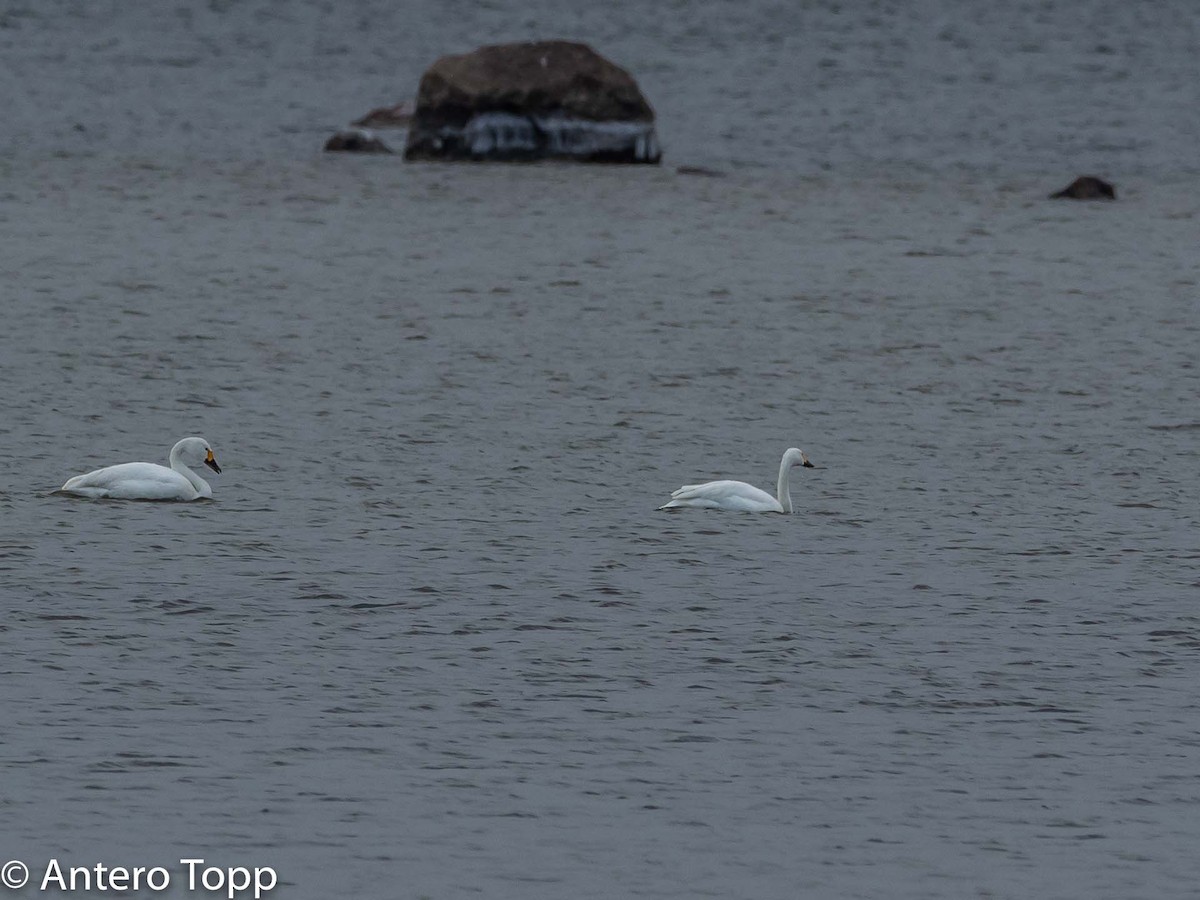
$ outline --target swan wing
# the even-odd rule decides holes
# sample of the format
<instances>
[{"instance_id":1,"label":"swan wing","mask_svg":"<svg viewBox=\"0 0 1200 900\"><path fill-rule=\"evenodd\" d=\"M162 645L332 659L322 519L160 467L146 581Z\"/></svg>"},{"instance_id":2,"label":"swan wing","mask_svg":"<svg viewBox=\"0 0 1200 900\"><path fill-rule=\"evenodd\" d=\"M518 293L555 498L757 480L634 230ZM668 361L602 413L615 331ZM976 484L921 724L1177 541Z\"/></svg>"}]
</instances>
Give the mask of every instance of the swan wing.
<instances>
[{"instance_id":1,"label":"swan wing","mask_svg":"<svg viewBox=\"0 0 1200 900\"><path fill-rule=\"evenodd\" d=\"M136 462L106 467L71 478L60 488L61 492L94 498L158 500L194 500L200 495L185 477L172 469L156 464Z\"/></svg>"},{"instance_id":2,"label":"swan wing","mask_svg":"<svg viewBox=\"0 0 1200 900\"><path fill-rule=\"evenodd\" d=\"M760 489L744 482L728 480L720 480L701 484L683 486L672 493L672 500L659 509L686 507L712 508L740 511L770 511L781 512L782 508L775 497Z\"/></svg>"}]
</instances>

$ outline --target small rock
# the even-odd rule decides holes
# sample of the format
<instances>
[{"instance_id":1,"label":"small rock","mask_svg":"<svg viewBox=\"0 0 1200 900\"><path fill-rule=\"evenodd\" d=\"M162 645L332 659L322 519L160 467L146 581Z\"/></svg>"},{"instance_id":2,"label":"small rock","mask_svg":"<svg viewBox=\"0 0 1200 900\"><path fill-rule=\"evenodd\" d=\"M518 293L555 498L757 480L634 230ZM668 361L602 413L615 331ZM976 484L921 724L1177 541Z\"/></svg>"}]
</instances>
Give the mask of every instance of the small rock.
<instances>
[{"instance_id":1,"label":"small rock","mask_svg":"<svg viewBox=\"0 0 1200 900\"><path fill-rule=\"evenodd\" d=\"M383 153L389 154L394 152L372 132L365 129L347 129L335 133L326 143L323 149L327 152Z\"/></svg>"},{"instance_id":2,"label":"small rock","mask_svg":"<svg viewBox=\"0 0 1200 900\"><path fill-rule=\"evenodd\" d=\"M1050 199L1066 199L1087 200L1106 199L1115 200L1115 189L1112 184L1094 176L1083 176L1076 179L1069 185L1061 191L1049 195Z\"/></svg>"},{"instance_id":3,"label":"small rock","mask_svg":"<svg viewBox=\"0 0 1200 900\"><path fill-rule=\"evenodd\" d=\"M552 158L591 162L657 163L661 155L654 126L654 113L631 75L583 44L563 40L485 46L469 54L441 57L423 75L404 154L408 160L530 160Z\"/></svg>"},{"instance_id":4,"label":"small rock","mask_svg":"<svg viewBox=\"0 0 1200 900\"><path fill-rule=\"evenodd\" d=\"M376 108L361 118L350 123L355 126L367 128L406 128L410 125L414 111L414 105L407 100L393 106Z\"/></svg>"}]
</instances>

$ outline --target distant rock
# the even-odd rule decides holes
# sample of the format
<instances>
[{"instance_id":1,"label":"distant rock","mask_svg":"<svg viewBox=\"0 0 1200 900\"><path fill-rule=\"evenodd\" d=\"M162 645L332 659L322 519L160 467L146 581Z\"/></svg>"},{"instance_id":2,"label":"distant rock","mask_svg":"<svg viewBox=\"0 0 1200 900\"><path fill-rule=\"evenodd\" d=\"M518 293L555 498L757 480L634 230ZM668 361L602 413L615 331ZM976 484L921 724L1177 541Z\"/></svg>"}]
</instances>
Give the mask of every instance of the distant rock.
<instances>
[{"instance_id":1,"label":"distant rock","mask_svg":"<svg viewBox=\"0 0 1200 900\"><path fill-rule=\"evenodd\" d=\"M591 162L658 163L661 156L654 125L654 113L632 76L585 45L564 40L485 46L471 53L438 59L422 77L404 156L410 160L495 160L516 161L552 158Z\"/></svg>"},{"instance_id":2,"label":"distant rock","mask_svg":"<svg viewBox=\"0 0 1200 900\"><path fill-rule=\"evenodd\" d=\"M1104 199L1115 200L1115 189L1112 184L1094 176L1083 176L1075 179L1072 183L1062 190L1049 195L1050 199L1065 199L1088 200Z\"/></svg>"},{"instance_id":3,"label":"distant rock","mask_svg":"<svg viewBox=\"0 0 1200 900\"><path fill-rule=\"evenodd\" d=\"M327 152L381 153L390 154L394 152L371 131L366 129L353 128L339 131L332 136L326 143L323 149Z\"/></svg>"},{"instance_id":4,"label":"distant rock","mask_svg":"<svg viewBox=\"0 0 1200 900\"><path fill-rule=\"evenodd\" d=\"M354 126L366 128L406 128L410 125L414 111L414 105L408 101L404 101L394 106L376 108L361 118L351 123Z\"/></svg>"}]
</instances>

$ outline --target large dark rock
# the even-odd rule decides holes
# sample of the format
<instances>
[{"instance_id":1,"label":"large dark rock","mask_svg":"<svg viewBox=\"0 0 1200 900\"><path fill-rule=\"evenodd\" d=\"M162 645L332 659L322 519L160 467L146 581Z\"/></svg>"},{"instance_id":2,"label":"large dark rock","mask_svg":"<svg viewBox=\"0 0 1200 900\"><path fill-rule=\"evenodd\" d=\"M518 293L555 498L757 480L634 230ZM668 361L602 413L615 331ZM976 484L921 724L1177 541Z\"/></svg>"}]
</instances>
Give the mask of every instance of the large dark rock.
<instances>
[{"instance_id":1,"label":"large dark rock","mask_svg":"<svg viewBox=\"0 0 1200 900\"><path fill-rule=\"evenodd\" d=\"M1081 176L1062 190L1049 195L1051 199L1065 199L1088 200L1104 199L1115 200L1115 189L1112 184L1094 176Z\"/></svg>"},{"instance_id":2,"label":"large dark rock","mask_svg":"<svg viewBox=\"0 0 1200 900\"><path fill-rule=\"evenodd\" d=\"M654 126L654 112L631 76L584 44L560 41L487 46L465 55L442 57L422 77L404 156L410 160L524 160L556 158L595 162L657 163L661 157Z\"/></svg>"}]
</instances>

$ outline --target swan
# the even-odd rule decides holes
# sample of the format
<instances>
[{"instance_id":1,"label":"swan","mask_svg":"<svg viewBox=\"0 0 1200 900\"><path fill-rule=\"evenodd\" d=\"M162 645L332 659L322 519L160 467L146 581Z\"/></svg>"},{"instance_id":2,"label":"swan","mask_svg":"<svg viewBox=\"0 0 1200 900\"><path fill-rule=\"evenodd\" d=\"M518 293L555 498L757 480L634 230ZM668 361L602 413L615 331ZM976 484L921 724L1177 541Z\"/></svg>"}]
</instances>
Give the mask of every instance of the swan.
<instances>
[{"instance_id":1,"label":"swan","mask_svg":"<svg viewBox=\"0 0 1200 900\"><path fill-rule=\"evenodd\" d=\"M659 509L690 507L731 510L735 511L789 513L793 511L789 489L789 470L796 465L810 468L814 467L802 450L790 447L782 456L777 483L777 496L772 496L766 492L745 482L722 480L693 485L685 485L672 492L672 499Z\"/></svg>"},{"instance_id":2,"label":"swan","mask_svg":"<svg viewBox=\"0 0 1200 900\"><path fill-rule=\"evenodd\" d=\"M83 497L135 500L172 500L187 501L212 497L212 488L189 467L203 463L219 474L221 470L207 441L201 437L186 437L176 443L169 454L170 468L146 462L131 462L103 468L70 478L58 491Z\"/></svg>"}]
</instances>

